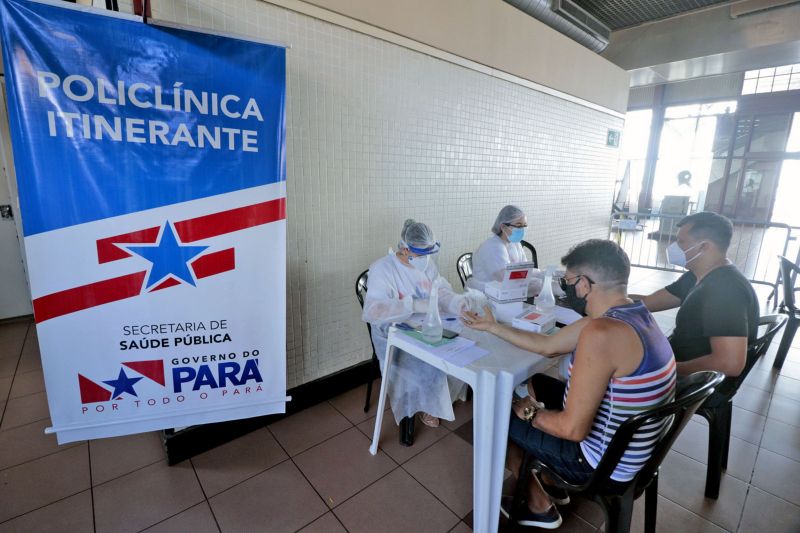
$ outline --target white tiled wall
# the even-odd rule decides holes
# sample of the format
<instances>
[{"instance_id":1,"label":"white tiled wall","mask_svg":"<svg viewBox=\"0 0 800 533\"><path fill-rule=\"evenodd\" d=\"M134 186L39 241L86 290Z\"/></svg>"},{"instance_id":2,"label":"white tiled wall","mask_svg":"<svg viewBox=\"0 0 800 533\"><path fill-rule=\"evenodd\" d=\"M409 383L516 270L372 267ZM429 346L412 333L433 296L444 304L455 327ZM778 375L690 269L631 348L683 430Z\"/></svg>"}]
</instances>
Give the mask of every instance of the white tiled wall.
<instances>
[{"instance_id":1,"label":"white tiled wall","mask_svg":"<svg viewBox=\"0 0 800 533\"><path fill-rule=\"evenodd\" d=\"M605 146L607 128L622 129L619 118L258 0L159 0L152 5L156 18L291 44L287 59L288 296L287 325L288 386L293 387L369 359L370 348L353 289L356 276L397 242L404 218L412 217L430 224L443 246L438 261L441 272L460 289L454 261L463 252L473 250L486 236L500 206L512 202L526 210L530 227L526 238L537 247L541 264L555 264L570 245L590 237L605 237L618 152Z\"/></svg>"}]
</instances>

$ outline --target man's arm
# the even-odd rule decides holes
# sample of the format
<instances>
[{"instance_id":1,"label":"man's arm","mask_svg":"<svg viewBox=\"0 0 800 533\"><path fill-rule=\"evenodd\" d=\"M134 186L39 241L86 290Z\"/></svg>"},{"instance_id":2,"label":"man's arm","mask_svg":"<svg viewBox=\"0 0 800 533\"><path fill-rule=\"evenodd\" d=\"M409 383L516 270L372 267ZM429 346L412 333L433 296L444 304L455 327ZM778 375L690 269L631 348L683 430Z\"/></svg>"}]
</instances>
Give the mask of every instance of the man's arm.
<instances>
[{"instance_id":1,"label":"man's arm","mask_svg":"<svg viewBox=\"0 0 800 533\"><path fill-rule=\"evenodd\" d=\"M487 305L484 309L484 316L479 316L474 313L465 313L462 319L468 327L483 331L487 331L522 349L548 357L571 352L576 348L580 334L585 325L589 322L589 318L583 318L561 329L554 334L548 335L520 330L497 322Z\"/></svg>"},{"instance_id":2,"label":"man's arm","mask_svg":"<svg viewBox=\"0 0 800 533\"><path fill-rule=\"evenodd\" d=\"M710 337L711 353L691 360L677 363L677 371L679 375L688 375L697 371L710 370L719 371L729 377L736 377L742 372L746 363L748 337Z\"/></svg>"},{"instance_id":3,"label":"man's arm","mask_svg":"<svg viewBox=\"0 0 800 533\"><path fill-rule=\"evenodd\" d=\"M640 295L632 294L628 296L635 300L641 300L651 313L675 308L681 305L681 299L672 294L665 289L661 289L649 295Z\"/></svg>"}]
</instances>

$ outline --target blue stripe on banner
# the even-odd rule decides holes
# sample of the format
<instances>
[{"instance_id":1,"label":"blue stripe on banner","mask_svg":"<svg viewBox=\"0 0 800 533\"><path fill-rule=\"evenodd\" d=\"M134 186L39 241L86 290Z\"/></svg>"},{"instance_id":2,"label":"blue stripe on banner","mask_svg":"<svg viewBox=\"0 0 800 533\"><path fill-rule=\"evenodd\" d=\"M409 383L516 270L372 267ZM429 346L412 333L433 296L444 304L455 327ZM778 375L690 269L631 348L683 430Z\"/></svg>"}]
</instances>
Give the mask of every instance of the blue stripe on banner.
<instances>
[{"instance_id":1,"label":"blue stripe on banner","mask_svg":"<svg viewBox=\"0 0 800 533\"><path fill-rule=\"evenodd\" d=\"M278 182L285 181L284 125L285 93L285 51L282 47L250 42L244 48L240 40L153 25L21 0L0 0L3 52L8 91L9 114L25 236L111 217ZM91 44L77 48L70 36L77 34L92 35Z\"/></svg>"}]
</instances>

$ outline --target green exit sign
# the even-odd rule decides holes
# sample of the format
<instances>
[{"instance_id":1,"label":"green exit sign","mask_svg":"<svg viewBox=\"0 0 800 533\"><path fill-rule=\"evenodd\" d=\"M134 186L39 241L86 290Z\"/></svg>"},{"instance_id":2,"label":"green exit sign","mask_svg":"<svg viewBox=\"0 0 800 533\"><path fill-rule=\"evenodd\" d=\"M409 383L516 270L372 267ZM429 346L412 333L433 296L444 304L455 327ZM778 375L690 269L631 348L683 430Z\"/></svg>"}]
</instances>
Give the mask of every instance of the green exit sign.
<instances>
[{"instance_id":1,"label":"green exit sign","mask_svg":"<svg viewBox=\"0 0 800 533\"><path fill-rule=\"evenodd\" d=\"M608 129L607 136L607 140L606 144L610 147L619 147L621 133L618 130Z\"/></svg>"}]
</instances>

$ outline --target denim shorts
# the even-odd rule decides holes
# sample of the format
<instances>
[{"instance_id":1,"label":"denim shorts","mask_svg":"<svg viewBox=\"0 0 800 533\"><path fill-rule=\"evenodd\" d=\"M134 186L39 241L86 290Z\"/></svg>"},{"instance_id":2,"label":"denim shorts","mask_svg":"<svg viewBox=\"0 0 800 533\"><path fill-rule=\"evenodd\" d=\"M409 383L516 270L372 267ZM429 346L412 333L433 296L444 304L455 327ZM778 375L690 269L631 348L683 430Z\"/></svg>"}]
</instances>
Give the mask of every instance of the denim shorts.
<instances>
[{"instance_id":1,"label":"denim shorts","mask_svg":"<svg viewBox=\"0 0 800 533\"><path fill-rule=\"evenodd\" d=\"M545 464L566 481L575 484L581 484L587 481L594 471L582 454L579 443L558 438L533 427L529 421L520 420L512 410L509 428L509 438L513 442ZM556 402L557 392L560 388L563 397L564 384L553 378L542 375L536 375L533 380L534 388L538 399L546 404L550 409Z\"/></svg>"}]
</instances>

